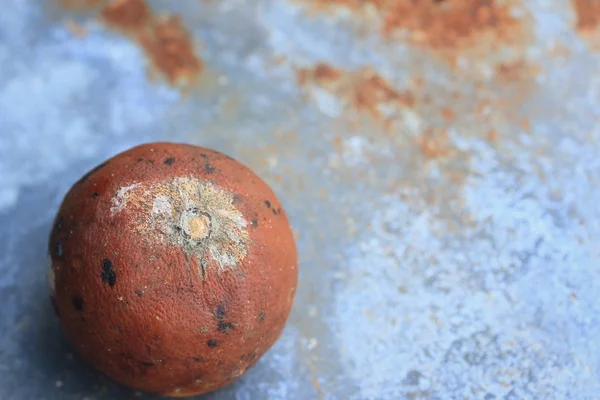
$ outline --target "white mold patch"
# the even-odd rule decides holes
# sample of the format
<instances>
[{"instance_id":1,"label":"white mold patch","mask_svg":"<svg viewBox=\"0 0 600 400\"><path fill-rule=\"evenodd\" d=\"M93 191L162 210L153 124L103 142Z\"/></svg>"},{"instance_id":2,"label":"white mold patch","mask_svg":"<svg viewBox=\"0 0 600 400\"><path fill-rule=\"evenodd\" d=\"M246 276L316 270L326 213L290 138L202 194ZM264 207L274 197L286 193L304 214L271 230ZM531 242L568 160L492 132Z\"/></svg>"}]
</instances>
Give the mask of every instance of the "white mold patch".
<instances>
[{"instance_id":1,"label":"white mold patch","mask_svg":"<svg viewBox=\"0 0 600 400\"><path fill-rule=\"evenodd\" d=\"M111 211L124 208L126 203L139 208L148 218L138 223L138 230L145 235L183 248L186 253L197 256L203 273L209 257L216 262L220 271L238 267L247 254L248 237L247 222L233 203L233 195L210 183L187 177L180 177L160 183L143 190L135 185L121 189L115 198Z\"/></svg>"},{"instance_id":2,"label":"white mold patch","mask_svg":"<svg viewBox=\"0 0 600 400\"><path fill-rule=\"evenodd\" d=\"M111 217L122 211L126 207L128 197L128 193L140 185L137 183L125 187L121 187L111 201L112 206L110 207Z\"/></svg>"}]
</instances>

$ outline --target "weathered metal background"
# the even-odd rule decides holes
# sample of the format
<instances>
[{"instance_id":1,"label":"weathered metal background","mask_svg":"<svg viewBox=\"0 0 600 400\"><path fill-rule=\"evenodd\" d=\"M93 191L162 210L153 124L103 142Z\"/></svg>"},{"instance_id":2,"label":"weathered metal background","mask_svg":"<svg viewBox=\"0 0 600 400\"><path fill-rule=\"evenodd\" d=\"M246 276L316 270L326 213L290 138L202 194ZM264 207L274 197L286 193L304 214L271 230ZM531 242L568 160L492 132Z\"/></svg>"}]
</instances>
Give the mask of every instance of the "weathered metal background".
<instances>
[{"instance_id":1,"label":"weathered metal background","mask_svg":"<svg viewBox=\"0 0 600 400\"><path fill-rule=\"evenodd\" d=\"M51 220L64 193L83 172L110 155L146 140L185 141L218 149L245 162L272 185L284 203L296 231L301 259L301 283L290 322L278 344L237 383L206 399L592 399L600 394L600 188L600 118L600 2L579 0L361 1L274 0L150 1L154 15L180 15L203 65L164 63L127 20L101 19L102 0L63 1L2 0L0 16L0 383L0 399L100 399L154 398L113 384L83 363L64 340L46 296L46 243ZM187 78L175 85L168 82L181 74Z\"/></svg>"}]
</instances>

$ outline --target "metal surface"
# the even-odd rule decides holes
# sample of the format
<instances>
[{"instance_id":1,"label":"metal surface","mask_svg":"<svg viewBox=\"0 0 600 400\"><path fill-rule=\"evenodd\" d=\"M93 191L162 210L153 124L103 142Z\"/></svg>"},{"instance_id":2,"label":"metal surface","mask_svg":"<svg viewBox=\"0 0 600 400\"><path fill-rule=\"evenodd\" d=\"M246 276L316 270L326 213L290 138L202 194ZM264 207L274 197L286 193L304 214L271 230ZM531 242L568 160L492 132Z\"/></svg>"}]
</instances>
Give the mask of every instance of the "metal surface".
<instances>
[{"instance_id":1,"label":"metal surface","mask_svg":"<svg viewBox=\"0 0 600 400\"><path fill-rule=\"evenodd\" d=\"M282 338L268 354L236 384L205 398L217 399L593 399L600 393L600 300L600 205L600 150L599 145L600 67L593 14L584 33L575 29L575 9L568 0L524 0L515 25L499 19L448 39L460 22L431 27L418 6L407 26L424 28L416 42L380 33L376 7L317 6L315 1L151 1L156 12L181 13L206 66L194 88L177 89L148 74L148 60L135 41L100 22L93 12L74 13L50 3L27 0L3 0L0 16L0 332L0 399L86 399L155 398L117 386L83 363L64 340L46 296L46 242L52 218L65 191L87 169L120 150L150 140L185 141L217 149L243 161L272 184L286 208L297 233L301 264L301 281L292 316ZM384 105L366 104L355 82L375 70L397 93L412 94L403 100L371 86ZM340 70L327 79L318 77L298 86L297 68L313 68L322 61ZM501 28L515 37L496 36Z\"/></svg>"}]
</instances>

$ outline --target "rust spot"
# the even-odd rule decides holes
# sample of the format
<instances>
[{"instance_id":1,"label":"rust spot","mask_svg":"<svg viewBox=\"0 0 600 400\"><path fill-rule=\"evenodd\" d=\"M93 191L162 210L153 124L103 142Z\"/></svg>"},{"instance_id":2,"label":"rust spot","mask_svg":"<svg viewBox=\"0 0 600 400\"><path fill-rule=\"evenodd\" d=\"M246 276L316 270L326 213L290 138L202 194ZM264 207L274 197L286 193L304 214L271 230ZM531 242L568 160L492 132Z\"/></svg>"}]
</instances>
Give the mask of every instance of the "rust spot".
<instances>
[{"instance_id":1,"label":"rust spot","mask_svg":"<svg viewBox=\"0 0 600 400\"><path fill-rule=\"evenodd\" d=\"M381 31L384 36L389 37L399 32L406 32L411 42L428 46L439 49L455 48L467 41L492 32L496 40L511 41L517 31L517 27L521 25L519 19L513 16L509 5L504 3L500 4L497 0L311 0L312 4L316 4L319 9L326 9L335 6L348 8L358 13L367 9L375 10L381 22Z\"/></svg>"},{"instance_id":2,"label":"rust spot","mask_svg":"<svg viewBox=\"0 0 600 400\"><path fill-rule=\"evenodd\" d=\"M108 26L124 33L138 42L151 62L154 69L164 76L172 85L184 85L189 83L203 71L203 62L195 52L193 40L178 15L159 17L154 14L151 7L143 0L112 0L106 6L104 1L96 0L58 0L64 8L72 10L80 10L87 9L98 12L101 20Z\"/></svg>"},{"instance_id":3,"label":"rust spot","mask_svg":"<svg viewBox=\"0 0 600 400\"><path fill-rule=\"evenodd\" d=\"M183 80L189 79L199 75L203 68L203 63L195 53L191 37L181 22L181 18L177 16L172 16L156 21L149 30L140 36L140 42L142 46L159 71L164 74L171 83L179 83Z\"/></svg>"},{"instance_id":4,"label":"rust spot","mask_svg":"<svg viewBox=\"0 0 600 400\"><path fill-rule=\"evenodd\" d=\"M473 38L487 32L493 32L500 39L508 40L508 36L519 25L519 21L511 15L511 11L507 6L501 5L495 0L461 0L427 1L396 0L386 2L383 32L388 35L400 29L410 30L413 41L439 48L453 47L468 39Z\"/></svg>"},{"instance_id":5,"label":"rust spot","mask_svg":"<svg viewBox=\"0 0 600 400\"><path fill-rule=\"evenodd\" d=\"M426 158L440 158L448 156L450 150L450 146L446 130L441 130L437 131L433 130L428 130L423 135L416 138L416 142Z\"/></svg>"},{"instance_id":6,"label":"rust spot","mask_svg":"<svg viewBox=\"0 0 600 400\"><path fill-rule=\"evenodd\" d=\"M587 32L595 30L600 22L600 2L593 0L572 0L572 1L576 16L576 27L581 32Z\"/></svg>"},{"instance_id":7,"label":"rust spot","mask_svg":"<svg viewBox=\"0 0 600 400\"><path fill-rule=\"evenodd\" d=\"M152 19L151 11L147 4L142 0L114 0L102 10L101 14L102 18L108 25L122 30L133 31L144 28Z\"/></svg>"},{"instance_id":8,"label":"rust spot","mask_svg":"<svg viewBox=\"0 0 600 400\"><path fill-rule=\"evenodd\" d=\"M395 88L372 68L365 67L355 71L340 70L323 63L318 63L314 68L301 68L297 70L297 81L302 86L306 86L310 83L323 87L345 99L353 109L370 114L374 117L381 117L380 105L414 106L414 96L410 93L401 91Z\"/></svg>"},{"instance_id":9,"label":"rust spot","mask_svg":"<svg viewBox=\"0 0 600 400\"><path fill-rule=\"evenodd\" d=\"M68 20L65 24L66 29L74 36L78 38L82 38L86 36L88 32L84 25L83 26L74 21L70 20Z\"/></svg>"}]
</instances>

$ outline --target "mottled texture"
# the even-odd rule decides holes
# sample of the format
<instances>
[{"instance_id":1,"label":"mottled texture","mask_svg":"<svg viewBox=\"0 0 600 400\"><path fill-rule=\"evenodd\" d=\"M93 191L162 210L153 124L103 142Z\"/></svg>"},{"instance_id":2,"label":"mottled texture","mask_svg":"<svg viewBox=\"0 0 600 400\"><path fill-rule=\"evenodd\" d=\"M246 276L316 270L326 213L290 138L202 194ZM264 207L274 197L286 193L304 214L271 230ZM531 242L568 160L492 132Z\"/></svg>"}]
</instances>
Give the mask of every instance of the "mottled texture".
<instances>
[{"instance_id":1,"label":"mottled texture","mask_svg":"<svg viewBox=\"0 0 600 400\"><path fill-rule=\"evenodd\" d=\"M137 389L176 396L199 394L217 389L237 379L269 349L280 335L292 306L298 275L295 243L287 218L276 196L261 179L241 164L218 152L185 144L151 143L120 153L93 170L71 188L58 211L49 243L49 253L52 262L49 273L52 300L68 338L86 360L115 380ZM248 219L260 220L260 227L251 229ZM214 167L210 173L204 168L208 163Z\"/></svg>"}]
</instances>

